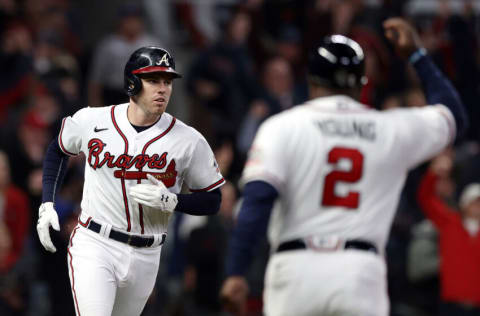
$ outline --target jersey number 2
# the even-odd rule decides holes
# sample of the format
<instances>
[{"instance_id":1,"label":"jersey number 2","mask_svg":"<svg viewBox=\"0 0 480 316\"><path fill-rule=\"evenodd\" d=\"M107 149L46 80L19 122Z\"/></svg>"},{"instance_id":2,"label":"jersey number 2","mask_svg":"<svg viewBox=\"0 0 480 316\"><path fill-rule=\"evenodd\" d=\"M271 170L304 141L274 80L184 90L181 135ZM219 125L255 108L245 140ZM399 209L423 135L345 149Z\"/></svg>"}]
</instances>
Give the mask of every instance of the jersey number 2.
<instances>
[{"instance_id":1,"label":"jersey number 2","mask_svg":"<svg viewBox=\"0 0 480 316\"><path fill-rule=\"evenodd\" d=\"M359 204L360 194L359 192L351 191L345 196L339 196L335 194L335 186L336 182L356 183L362 177L363 167L363 154L357 149L339 147L335 147L328 153L328 164L337 164L342 159L350 160L351 164L351 168L347 171L335 169L326 175L325 179L322 200L322 206L340 206L352 209L357 208Z\"/></svg>"}]
</instances>

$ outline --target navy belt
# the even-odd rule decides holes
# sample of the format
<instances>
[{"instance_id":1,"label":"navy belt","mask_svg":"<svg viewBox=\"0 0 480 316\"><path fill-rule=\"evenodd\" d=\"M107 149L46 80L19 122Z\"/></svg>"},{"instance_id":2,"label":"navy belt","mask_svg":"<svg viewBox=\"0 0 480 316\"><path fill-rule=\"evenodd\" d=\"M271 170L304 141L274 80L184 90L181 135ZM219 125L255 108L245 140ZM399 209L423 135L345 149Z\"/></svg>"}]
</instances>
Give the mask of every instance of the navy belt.
<instances>
[{"instance_id":1,"label":"navy belt","mask_svg":"<svg viewBox=\"0 0 480 316\"><path fill-rule=\"evenodd\" d=\"M111 229L108 238L136 247L140 248L147 247L151 247L154 242L154 236L141 236L128 234L118 231L114 229ZM87 227L87 228L97 233L100 233L101 225L92 220L91 219ZM160 244L161 245L165 242L166 234L162 234L162 240Z\"/></svg>"},{"instance_id":2,"label":"navy belt","mask_svg":"<svg viewBox=\"0 0 480 316\"><path fill-rule=\"evenodd\" d=\"M362 240L354 239L345 241L343 249L353 249L369 251L378 254L378 251L375 245L368 241ZM294 250L307 249L308 247L306 243L301 239L296 239L294 240L288 241L280 244L276 251L276 252L280 252Z\"/></svg>"}]
</instances>

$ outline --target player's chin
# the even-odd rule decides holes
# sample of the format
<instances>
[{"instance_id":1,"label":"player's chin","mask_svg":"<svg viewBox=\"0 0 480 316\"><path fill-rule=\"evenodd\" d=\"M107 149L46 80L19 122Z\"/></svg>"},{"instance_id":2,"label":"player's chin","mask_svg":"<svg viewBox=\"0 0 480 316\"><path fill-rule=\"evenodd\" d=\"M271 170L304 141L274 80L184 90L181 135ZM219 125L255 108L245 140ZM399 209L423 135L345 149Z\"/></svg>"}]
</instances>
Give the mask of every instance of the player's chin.
<instances>
[{"instance_id":1,"label":"player's chin","mask_svg":"<svg viewBox=\"0 0 480 316\"><path fill-rule=\"evenodd\" d=\"M152 109L154 113L158 114L162 114L166 110L168 102L162 102L154 101L152 105Z\"/></svg>"}]
</instances>

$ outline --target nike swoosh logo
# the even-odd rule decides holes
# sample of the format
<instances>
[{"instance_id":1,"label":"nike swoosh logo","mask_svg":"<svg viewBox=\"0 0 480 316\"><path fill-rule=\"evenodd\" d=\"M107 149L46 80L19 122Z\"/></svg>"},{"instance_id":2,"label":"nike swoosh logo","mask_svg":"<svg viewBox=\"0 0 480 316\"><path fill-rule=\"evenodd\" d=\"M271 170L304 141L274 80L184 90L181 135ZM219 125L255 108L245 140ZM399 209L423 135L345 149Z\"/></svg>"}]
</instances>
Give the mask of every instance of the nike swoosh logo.
<instances>
[{"instance_id":1,"label":"nike swoosh logo","mask_svg":"<svg viewBox=\"0 0 480 316\"><path fill-rule=\"evenodd\" d=\"M94 132L99 132L104 131L109 129L107 128L97 128L95 125Z\"/></svg>"}]
</instances>

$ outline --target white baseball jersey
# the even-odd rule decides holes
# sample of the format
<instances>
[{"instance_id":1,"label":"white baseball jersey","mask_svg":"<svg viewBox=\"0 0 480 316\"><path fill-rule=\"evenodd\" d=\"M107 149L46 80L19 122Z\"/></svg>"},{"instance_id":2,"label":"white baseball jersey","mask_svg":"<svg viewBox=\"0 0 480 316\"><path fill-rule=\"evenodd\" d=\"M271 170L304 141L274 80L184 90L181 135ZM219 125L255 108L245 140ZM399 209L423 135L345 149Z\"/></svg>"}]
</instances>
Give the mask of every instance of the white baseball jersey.
<instances>
[{"instance_id":1,"label":"white baseball jersey","mask_svg":"<svg viewBox=\"0 0 480 316\"><path fill-rule=\"evenodd\" d=\"M80 110L72 116L64 119L58 139L59 145L63 152L69 155L76 155L82 152L86 155L85 180L81 205L82 217L91 217L96 221L110 224L114 227L125 231L140 234L160 234L166 232L168 219L166 213L138 205L129 195L129 189L138 183L148 181L146 175L151 174L162 181L171 192L179 193L184 182L192 192L213 190L223 185L225 181L220 173L212 151L204 137L195 130L167 113L163 113L159 121L146 130L138 133L129 122L127 116L128 103L125 104L95 108L87 107Z\"/></svg>"},{"instance_id":2,"label":"white baseball jersey","mask_svg":"<svg viewBox=\"0 0 480 316\"><path fill-rule=\"evenodd\" d=\"M455 123L451 112L444 105L426 106L421 108L399 109L381 112L369 108L346 96L334 96L316 99L269 118L260 128L253 143L241 182L263 180L275 187L280 194L279 207L274 208L269 225L269 239L274 248L284 241L312 236L331 237L346 239L358 238L373 242L380 250L384 248L399 198L408 170L439 152L454 139Z\"/></svg>"}]
</instances>

